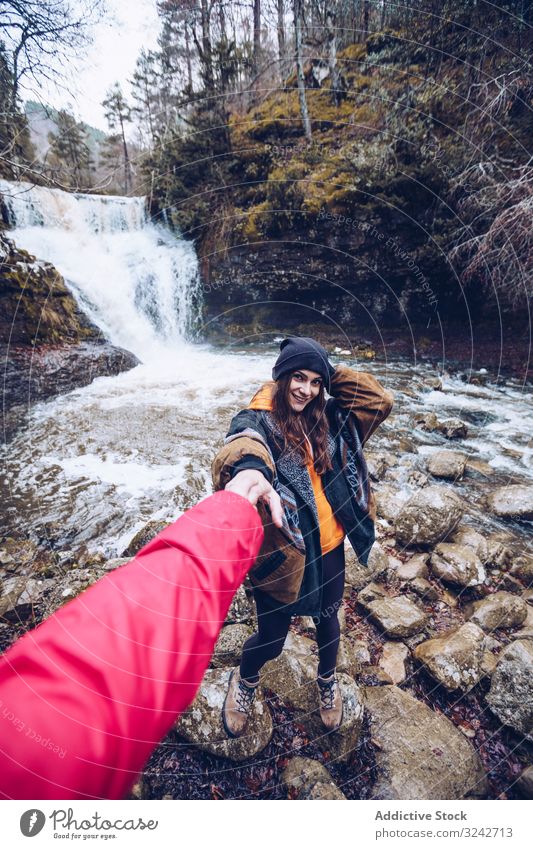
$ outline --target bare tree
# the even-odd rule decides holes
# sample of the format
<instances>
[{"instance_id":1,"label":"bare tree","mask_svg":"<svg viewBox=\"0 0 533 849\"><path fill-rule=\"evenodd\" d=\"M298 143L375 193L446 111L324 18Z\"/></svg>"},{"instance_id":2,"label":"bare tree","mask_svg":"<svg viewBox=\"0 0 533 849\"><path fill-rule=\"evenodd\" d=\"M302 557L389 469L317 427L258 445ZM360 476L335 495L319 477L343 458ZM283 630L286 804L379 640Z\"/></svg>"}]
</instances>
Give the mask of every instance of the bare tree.
<instances>
[{"instance_id":1,"label":"bare tree","mask_svg":"<svg viewBox=\"0 0 533 849\"><path fill-rule=\"evenodd\" d=\"M105 11L105 0L29 0L1 0L0 5L0 33L10 57L12 80L11 100L16 105L21 84L30 77L37 86L45 81L59 83L65 64L79 57L80 53L91 43L93 25L100 20Z\"/></svg>"}]
</instances>

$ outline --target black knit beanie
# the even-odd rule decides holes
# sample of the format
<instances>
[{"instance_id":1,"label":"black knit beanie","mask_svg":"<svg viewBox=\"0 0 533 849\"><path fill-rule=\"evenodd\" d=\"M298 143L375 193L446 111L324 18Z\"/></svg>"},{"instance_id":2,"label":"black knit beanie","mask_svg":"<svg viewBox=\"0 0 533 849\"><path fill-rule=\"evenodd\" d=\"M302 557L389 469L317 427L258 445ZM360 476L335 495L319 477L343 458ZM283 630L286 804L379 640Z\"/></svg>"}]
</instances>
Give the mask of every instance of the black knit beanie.
<instances>
[{"instance_id":1,"label":"black knit beanie","mask_svg":"<svg viewBox=\"0 0 533 849\"><path fill-rule=\"evenodd\" d=\"M300 369L304 369L316 372L323 378L326 391L330 390L330 380L334 372L334 368L329 361L327 353L319 343L309 337L287 337L280 344L280 353L272 371L273 380L278 380L282 375Z\"/></svg>"}]
</instances>

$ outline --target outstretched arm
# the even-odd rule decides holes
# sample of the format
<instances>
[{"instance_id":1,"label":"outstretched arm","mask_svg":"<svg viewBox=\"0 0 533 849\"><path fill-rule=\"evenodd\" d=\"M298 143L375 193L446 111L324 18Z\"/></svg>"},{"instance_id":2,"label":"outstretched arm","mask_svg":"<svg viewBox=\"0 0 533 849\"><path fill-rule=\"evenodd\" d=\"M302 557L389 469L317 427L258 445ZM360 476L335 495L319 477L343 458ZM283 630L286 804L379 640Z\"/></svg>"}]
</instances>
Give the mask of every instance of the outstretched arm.
<instances>
[{"instance_id":1,"label":"outstretched arm","mask_svg":"<svg viewBox=\"0 0 533 849\"><path fill-rule=\"evenodd\" d=\"M212 653L217 636L235 592L255 560L264 537L260 515L252 504L267 493L241 480L241 489L216 493L189 510L142 549L132 561L102 579L21 639L0 659L0 751L2 755L0 797L22 799L121 798L126 794L151 752L195 696Z\"/></svg>"}]
</instances>

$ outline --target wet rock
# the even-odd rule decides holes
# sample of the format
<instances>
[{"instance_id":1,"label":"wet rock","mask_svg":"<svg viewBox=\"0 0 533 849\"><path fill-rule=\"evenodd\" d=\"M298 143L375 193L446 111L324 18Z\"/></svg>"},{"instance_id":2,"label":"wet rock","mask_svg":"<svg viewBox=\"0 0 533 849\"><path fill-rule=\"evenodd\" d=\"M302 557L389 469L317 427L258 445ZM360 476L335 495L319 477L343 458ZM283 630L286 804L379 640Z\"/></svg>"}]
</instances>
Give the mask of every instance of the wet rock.
<instances>
[{"instance_id":1,"label":"wet rock","mask_svg":"<svg viewBox=\"0 0 533 849\"><path fill-rule=\"evenodd\" d=\"M289 707L294 711L294 721L303 725L309 737L330 753L331 758L342 762L347 761L357 744L360 735L363 713L363 707L359 689L352 678L344 673L338 673L338 680L343 699L343 723L337 731L327 734L320 719L318 692L316 683L317 659L311 652L314 645L313 641L289 632L284 649L279 657L264 665L261 675L261 682L265 689L271 690Z\"/></svg>"},{"instance_id":2,"label":"wet rock","mask_svg":"<svg viewBox=\"0 0 533 849\"><path fill-rule=\"evenodd\" d=\"M0 617L9 617L16 609L17 603L25 588L28 579L25 577L12 577L3 581L0 590Z\"/></svg>"},{"instance_id":3,"label":"wet rock","mask_svg":"<svg viewBox=\"0 0 533 849\"><path fill-rule=\"evenodd\" d=\"M271 714L259 688L250 717L246 732L241 738L229 738L223 726L221 713L228 686L231 669L210 669L206 673L194 702L180 718L175 727L177 734L201 750L236 762L240 762L261 752L269 743L273 733L273 726Z\"/></svg>"},{"instance_id":4,"label":"wet rock","mask_svg":"<svg viewBox=\"0 0 533 849\"><path fill-rule=\"evenodd\" d=\"M527 611L526 618L523 623L522 626L513 633L513 637L517 639L533 639L533 608L527 604Z\"/></svg>"},{"instance_id":5,"label":"wet rock","mask_svg":"<svg viewBox=\"0 0 533 849\"><path fill-rule=\"evenodd\" d=\"M137 532L121 555L122 558L133 558L143 547L168 526L168 522L164 522L160 520L151 520L141 530Z\"/></svg>"},{"instance_id":6,"label":"wet rock","mask_svg":"<svg viewBox=\"0 0 533 849\"><path fill-rule=\"evenodd\" d=\"M47 599L47 615L49 615L63 605L77 596L99 580L105 574L105 570L89 569L72 569L62 577L61 581L56 581Z\"/></svg>"},{"instance_id":7,"label":"wet rock","mask_svg":"<svg viewBox=\"0 0 533 849\"><path fill-rule=\"evenodd\" d=\"M359 589L367 584L375 576L386 570L388 566L388 556L384 551L380 544L375 542L371 550L367 566L360 564L351 546L345 546L345 560L346 564L345 579L345 584L347 588Z\"/></svg>"},{"instance_id":8,"label":"wet rock","mask_svg":"<svg viewBox=\"0 0 533 849\"><path fill-rule=\"evenodd\" d=\"M210 666L214 668L231 667L238 665L241 659L243 646L247 639L254 633L250 626L243 624L235 624L223 627L218 638L211 661Z\"/></svg>"},{"instance_id":9,"label":"wet rock","mask_svg":"<svg viewBox=\"0 0 533 849\"><path fill-rule=\"evenodd\" d=\"M438 430L439 424L436 414L433 412L423 412L415 414L412 420L413 424L425 431L432 432Z\"/></svg>"},{"instance_id":10,"label":"wet rock","mask_svg":"<svg viewBox=\"0 0 533 849\"><path fill-rule=\"evenodd\" d=\"M354 640L351 644L353 648L355 656L361 666L369 664L371 659L367 643L362 640Z\"/></svg>"},{"instance_id":11,"label":"wet rock","mask_svg":"<svg viewBox=\"0 0 533 849\"><path fill-rule=\"evenodd\" d=\"M529 520L533 519L533 486L529 485L513 485L498 488L487 497L487 504L489 509L497 516L504 519L522 519Z\"/></svg>"},{"instance_id":12,"label":"wet rock","mask_svg":"<svg viewBox=\"0 0 533 849\"><path fill-rule=\"evenodd\" d=\"M510 726L516 731L533 741L533 640L515 640L502 651L495 671L492 676L490 690L486 697L487 703L502 723Z\"/></svg>"},{"instance_id":13,"label":"wet rock","mask_svg":"<svg viewBox=\"0 0 533 849\"><path fill-rule=\"evenodd\" d=\"M440 684L450 691L458 690L467 691L477 684L481 676L481 666L484 648L484 633L476 624L467 623L447 632L443 635L426 641L417 646L414 651L414 656Z\"/></svg>"},{"instance_id":14,"label":"wet rock","mask_svg":"<svg viewBox=\"0 0 533 849\"><path fill-rule=\"evenodd\" d=\"M373 582L371 582L360 591L357 597L358 603L367 609L370 603L379 598L387 597L387 590L383 585Z\"/></svg>"},{"instance_id":15,"label":"wet rock","mask_svg":"<svg viewBox=\"0 0 533 849\"><path fill-rule=\"evenodd\" d=\"M342 799L346 798L334 783L330 773L320 762L309 758L297 757L291 759L280 777L287 790L290 799Z\"/></svg>"},{"instance_id":16,"label":"wet rock","mask_svg":"<svg viewBox=\"0 0 533 849\"><path fill-rule=\"evenodd\" d=\"M414 593L423 600L430 601L436 601L440 599L441 595L440 591L425 578L415 578L408 583L408 590Z\"/></svg>"},{"instance_id":17,"label":"wet rock","mask_svg":"<svg viewBox=\"0 0 533 849\"><path fill-rule=\"evenodd\" d=\"M424 553L416 555L400 565L395 572L399 580L406 581L410 581L416 578L428 578L428 564L429 554Z\"/></svg>"},{"instance_id":18,"label":"wet rock","mask_svg":"<svg viewBox=\"0 0 533 849\"><path fill-rule=\"evenodd\" d=\"M370 478L374 481L380 480L383 476L389 464L386 458L383 454L368 452L365 457Z\"/></svg>"},{"instance_id":19,"label":"wet rock","mask_svg":"<svg viewBox=\"0 0 533 849\"><path fill-rule=\"evenodd\" d=\"M409 654L409 650L407 646L400 642L385 642L383 649L382 656L379 662L380 667L385 671L394 684L400 684L406 679L406 669L405 665Z\"/></svg>"},{"instance_id":20,"label":"wet rock","mask_svg":"<svg viewBox=\"0 0 533 849\"><path fill-rule=\"evenodd\" d=\"M430 456L427 465L428 470L434 477L453 480L460 479L464 473L466 460L466 455L459 452L444 450L436 452Z\"/></svg>"},{"instance_id":21,"label":"wet rock","mask_svg":"<svg viewBox=\"0 0 533 849\"><path fill-rule=\"evenodd\" d=\"M521 580L527 588L533 586L533 557L529 556L523 556L515 559L511 568L511 574Z\"/></svg>"},{"instance_id":22,"label":"wet rock","mask_svg":"<svg viewBox=\"0 0 533 849\"><path fill-rule=\"evenodd\" d=\"M405 545L433 545L446 538L457 525L462 517L462 504L457 496L443 487L435 486L430 486L412 496L402 507L395 521L395 531L397 539Z\"/></svg>"},{"instance_id":23,"label":"wet rock","mask_svg":"<svg viewBox=\"0 0 533 849\"><path fill-rule=\"evenodd\" d=\"M391 677L388 672L384 670L381 666L371 664L364 667L358 677L358 683L365 687L378 687L392 684L393 682Z\"/></svg>"},{"instance_id":24,"label":"wet rock","mask_svg":"<svg viewBox=\"0 0 533 849\"><path fill-rule=\"evenodd\" d=\"M428 799L459 799L485 796L487 792L486 777L480 760L472 745L448 719L435 713L408 693L395 686L365 688L365 707L370 721L371 737L376 746L377 779L372 792L372 798L385 800Z\"/></svg>"},{"instance_id":25,"label":"wet rock","mask_svg":"<svg viewBox=\"0 0 533 849\"><path fill-rule=\"evenodd\" d=\"M474 530L471 526L462 524L455 530L449 539L450 542L460 545L468 546L473 549L481 561L482 565L486 564L489 558L488 540L481 534Z\"/></svg>"},{"instance_id":26,"label":"wet rock","mask_svg":"<svg viewBox=\"0 0 533 849\"><path fill-rule=\"evenodd\" d=\"M16 572L19 576L23 574L27 574L31 571L31 567L37 555L37 547L33 542L23 539L15 539L10 537L3 540L0 546L0 568L6 572Z\"/></svg>"},{"instance_id":27,"label":"wet rock","mask_svg":"<svg viewBox=\"0 0 533 849\"><path fill-rule=\"evenodd\" d=\"M504 569L509 567L513 559L513 553L511 549L504 540L500 539L498 535L490 535L487 540L487 556L486 565L492 566L497 568Z\"/></svg>"},{"instance_id":28,"label":"wet rock","mask_svg":"<svg viewBox=\"0 0 533 849\"><path fill-rule=\"evenodd\" d=\"M103 567L107 573L114 570L123 566L130 562L130 558L114 558L103 563Z\"/></svg>"},{"instance_id":29,"label":"wet rock","mask_svg":"<svg viewBox=\"0 0 533 849\"><path fill-rule=\"evenodd\" d=\"M249 600L242 585L237 591L232 601L226 617L225 624L245 624L254 625L255 614L253 602Z\"/></svg>"},{"instance_id":30,"label":"wet rock","mask_svg":"<svg viewBox=\"0 0 533 849\"><path fill-rule=\"evenodd\" d=\"M11 622L23 621L29 617L38 610L42 612L47 603L47 598L57 585L57 581L53 579L41 579L25 577L11 577L4 581L0 598L0 616Z\"/></svg>"},{"instance_id":31,"label":"wet rock","mask_svg":"<svg viewBox=\"0 0 533 849\"><path fill-rule=\"evenodd\" d=\"M522 594L522 597L527 604L529 605L533 605L533 588L525 590Z\"/></svg>"},{"instance_id":32,"label":"wet rock","mask_svg":"<svg viewBox=\"0 0 533 849\"><path fill-rule=\"evenodd\" d=\"M473 603L473 610L469 620L478 625L485 631L489 632L501 628L514 628L523 624L527 615L527 605L523 599L510 593L499 591L478 602Z\"/></svg>"},{"instance_id":33,"label":"wet rock","mask_svg":"<svg viewBox=\"0 0 533 849\"><path fill-rule=\"evenodd\" d=\"M485 461L469 458L466 463L466 472L470 475L484 479L492 476L496 470Z\"/></svg>"},{"instance_id":34,"label":"wet rock","mask_svg":"<svg viewBox=\"0 0 533 849\"><path fill-rule=\"evenodd\" d=\"M418 606L405 596L398 596L391 598L380 598L368 603L367 608L372 619L384 634L393 637L407 637L421 631L427 623L427 616Z\"/></svg>"},{"instance_id":35,"label":"wet rock","mask_svg":"<svg viewBox=\"0 0 533 849\"><path fill-rule=\"evenodd\" d=\"M335 785L333 781L327 782L317 782L306 794L305 792L298 798L302 800L346 800L346 798L340 789Z\"/></svg>"},{"instance_id":36,"label":"wet rock","mask_svg":"<svg viewBox=\"0 0 533 849\"><path fill-rule=\"evenodd\" d=\"M486 578L486 574L479 558L472 548L454 543L439 543L430 557L430 565L432 574L444 581L464 587L472 587L482 584Z\"/></svg>"},{"instance_id":37,"label":"wet rock","mask_svg":"<svg viewBox=\"0 0 533 849\"><path fill-rule=\"evenodd\" d=\"M399 491L388 485L383 484L375 488L375 493L377 516L389 522L394 522L400 512L405 499Z\"/></svg>"},{"instance_id":38,"label":"wet rock","mask_svg":"<svg viewBox=\"0 0 533 849\"><path fill-rule=\"evenodd\" d=\"M465 439L468 434L468 427L466 423L456 418L450 418L439 423L438 430L448 439Z\"/></svg>"},{"instance_id":39,"label":"wet rock","mask_svg":"<svg viewBox=\"0 0 533 849\"><path fill-rule=\"evenodd\" d=\"M533 765L528 765L523 771L518 778L516 784L517 789L519 790L522 797L526 799L533 799Z\"/></svg>"}]
</instances>

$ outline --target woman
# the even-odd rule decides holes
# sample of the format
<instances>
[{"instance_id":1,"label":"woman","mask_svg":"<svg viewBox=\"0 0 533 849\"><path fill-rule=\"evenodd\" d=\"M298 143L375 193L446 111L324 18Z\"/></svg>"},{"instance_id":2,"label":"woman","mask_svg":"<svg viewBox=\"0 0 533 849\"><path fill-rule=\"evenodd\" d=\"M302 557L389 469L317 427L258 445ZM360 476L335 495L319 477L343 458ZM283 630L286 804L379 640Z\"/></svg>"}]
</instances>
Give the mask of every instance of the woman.
<instances>
[{"instance_id":1,"label":"woman","mask_svg":"<svg viewBox=\"0 0 533 849\"><path fill-rule=\"evenodd\" d=\"M283 528L275 527L264 507L260 508L265 530L263 545L250 574L258 616L258 631L244 644L240 666L232 672L223 709L223 723L229 736L238 737L244 733L255 696L261 666L281 653L292 615L311 615L315 619L319 658L317 679L322 723L329 732L337 729L342 721L342 700L335 672L340 633L338 614L344 590L344 537L348 538L361 563L366 564L374 539L374 514L362 445L390 412L393 398L372 376L343 366L333 368L325 351L315 340L304 337L288 337L280 344L280 353L272 372L273 379L258 391L247 409L240 411L232 420L225 444L213 462L213 481L217 490L242 473L265 476L280 495L283 507ZM332 397L326 402L326 390Z\"/></svg>"}]
</instances>

